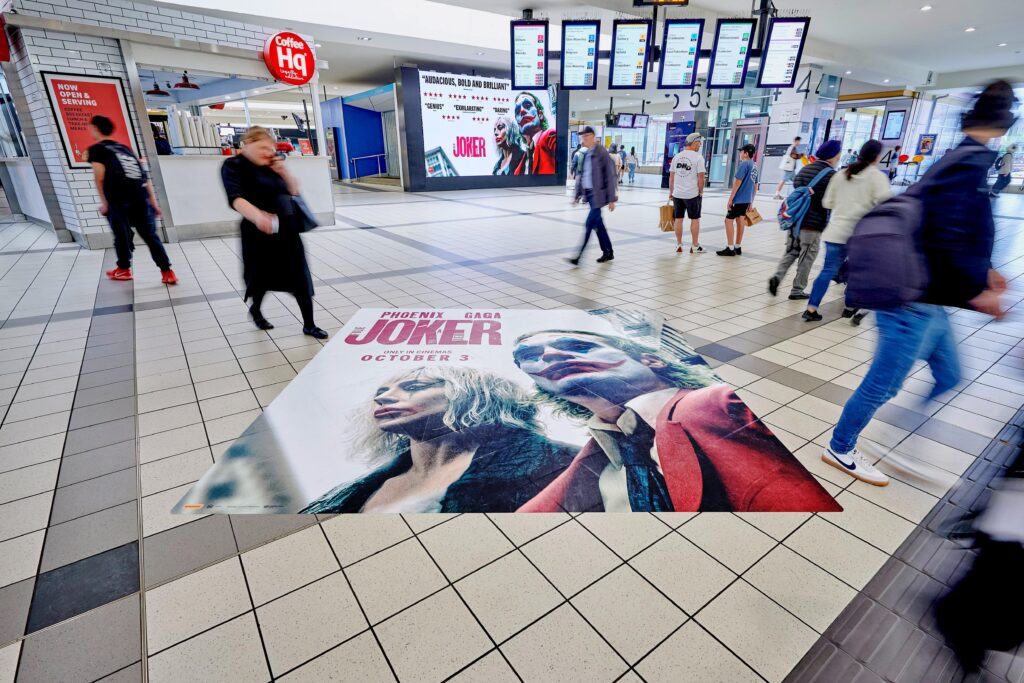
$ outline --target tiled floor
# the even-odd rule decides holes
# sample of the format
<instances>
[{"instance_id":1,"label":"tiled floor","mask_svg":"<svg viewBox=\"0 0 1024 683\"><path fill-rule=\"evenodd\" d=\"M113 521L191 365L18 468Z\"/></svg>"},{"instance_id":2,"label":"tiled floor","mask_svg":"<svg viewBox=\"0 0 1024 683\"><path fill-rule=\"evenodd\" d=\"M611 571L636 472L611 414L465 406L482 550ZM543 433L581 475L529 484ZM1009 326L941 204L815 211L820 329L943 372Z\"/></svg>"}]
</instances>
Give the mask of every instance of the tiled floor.
<instances>
[{"instance_id":1,"label":"tiled floor","mask_svg":"<svg viewBox=\"0 0 1024 683\"><path fill-rule=\"evenodd\" d=\"M336 224L307 237L320 325L335 332L358 307L443 306L538 308L613 306L656 308L695 345L846 508L841 514L432 515L331 517L173 516L170 507L322 346L301 334L295 305L287 296L267 301L264 312L278 327L269 334L252 328L241 300L237 240L215 239L168 245L181 285L162 287L155 267L139 251L134 284L101 279L113 256L59 244L36 225L14 221L0 223L0 613L0 681L154 680L309 681L782 681L990 444L1024 403L1024 277L1024 204L1018 196L999 199L996 262L1011 280L1013 313L1000 324L966 311L953 314L967 379L945 402L922 407L931 377L921 368L864 433L879 459L893 451L918 459L926 479L899 474L885 490L856 483L817 459L842 406L866 370L874 338L870 316L859 329L837 319L840 291L830 292L822 325L800 321L801 304L764 292L784 238L770 221L750 230L740 259L674 254L674 240L655 227L662 190L626 187L618 210L607 217L617 249L613 264L595 265L596 246L577 270L562 261L579 239L584 210L570 206L562 188L409 195L338 187ZM705 202L704 246L723 245L724 195L712 191Z\"/></svg>"}]
</instances>

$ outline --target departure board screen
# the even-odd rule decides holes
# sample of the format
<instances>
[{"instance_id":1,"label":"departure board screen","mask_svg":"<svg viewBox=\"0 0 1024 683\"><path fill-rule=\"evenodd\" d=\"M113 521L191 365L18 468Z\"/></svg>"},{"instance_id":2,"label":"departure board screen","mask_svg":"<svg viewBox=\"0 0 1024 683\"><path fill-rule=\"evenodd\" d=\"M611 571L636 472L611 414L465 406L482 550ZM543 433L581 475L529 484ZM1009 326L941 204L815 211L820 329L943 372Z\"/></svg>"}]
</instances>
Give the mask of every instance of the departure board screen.
<instances>
[{"instance_id":1,"label":"departure board screen","mask_svg":"<svg viewBox=\"0 0 1024 683\"><path fill-rule=\"evenodd\" d=\"M718 20L708 79L708 88L743 88L750 56L750 50L756 24L755 20L733 19Z\"/></svg>"},{"instance_id":2,"label":"departure board screen","mask_svg":"<svg viewBox=\"0 0 1024 683\"><path fill-rule=\"evenodd\" d=\"M696 85L702 36L704 25L704 19L695 19L691 20L666 20L664 27L658 83L658 88L692 88Z\"/></svg>"},{"instance_id":3,"label":"departure board screen","mask_svg":"<svg viewBox=\"0 0 1024 683\"><path fill-rule=\"evenodd\" d=\"M512 89L547 88L548 36L548 21L511 21Z\"/></svg>"},{"instance_id":4,"label":"departure board screen","mask_svg":"<svg viewBox=\"0 0 1024 683\"><path fill-rule=\"evenodd\" d=\"M615 20L613 27L613 36L609 82L609 89L643 89L646 84L647 60L650 43L652 24L650 20Z\"/></svg>"},{"instance_id":5,"label":"departure board screen","mask_svg":"<svg viewBox=\"0 0 1024 683\"><path fill-rule=\"evenodd\" d=\"M805 44L810 18L786 18L784 19L775 19L771 22L765 49L761 57L757 86L763 88L789 88L794 86L797 76L800 60Z\"/></svg>"},{"instance_id":6,"label":"departure board screen","mask_svg":"<svg viewBox=\"0 0 1024 683\"><path fill-rule=\"evenodd\" d=\"M600 21L562 21L562 50L560 87L564 89L596 89L597 70L600 36Z\"/></svg>"}]
</instances>

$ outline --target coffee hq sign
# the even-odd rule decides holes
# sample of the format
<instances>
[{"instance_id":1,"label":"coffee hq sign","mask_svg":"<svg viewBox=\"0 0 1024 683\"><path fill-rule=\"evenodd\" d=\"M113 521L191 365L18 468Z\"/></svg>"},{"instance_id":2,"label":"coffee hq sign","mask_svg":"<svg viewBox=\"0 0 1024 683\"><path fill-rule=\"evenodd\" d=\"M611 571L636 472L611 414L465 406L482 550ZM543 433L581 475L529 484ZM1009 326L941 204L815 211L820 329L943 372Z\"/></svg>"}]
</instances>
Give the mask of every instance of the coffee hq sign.
<instances>
[{"instance_id":1,"label":"coffee hq sign","mask_svg":"<svg viewBox=\"0 0 1024 683\"><path fill-rule=\"evenodd\" d=\"M280 32L267 39L263 52L263 59L269 71L278 81L291 85L299 86L308 83L312 78L315 72L315 56L309 43L297 34L290 32Z\"/></svg>"}]
</instances>

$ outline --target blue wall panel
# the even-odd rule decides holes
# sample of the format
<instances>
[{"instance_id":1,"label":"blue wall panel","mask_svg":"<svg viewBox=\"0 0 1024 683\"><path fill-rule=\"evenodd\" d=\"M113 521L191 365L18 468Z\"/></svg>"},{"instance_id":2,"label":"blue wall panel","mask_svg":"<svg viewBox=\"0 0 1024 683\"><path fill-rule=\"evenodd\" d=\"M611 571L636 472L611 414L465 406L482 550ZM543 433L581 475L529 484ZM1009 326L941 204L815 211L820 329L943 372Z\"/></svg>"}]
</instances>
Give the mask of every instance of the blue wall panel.
<instances>
[{"instance_id":1,"label":"blue wall panel","mask_svg":"<svg viewBox=\"0 0 1024 683\"><path fill-rule=\"evenodd\" d=\"M344 129L346 148L346 170L350 175L354 166L348 161L354 158L385 154L384 130L381 113L349 105L343 105ZM378 161L380 170L386 172L386 160L382 157L357 159L355 167L355 177L378 174Z\"/></svg>"}]
</instances>

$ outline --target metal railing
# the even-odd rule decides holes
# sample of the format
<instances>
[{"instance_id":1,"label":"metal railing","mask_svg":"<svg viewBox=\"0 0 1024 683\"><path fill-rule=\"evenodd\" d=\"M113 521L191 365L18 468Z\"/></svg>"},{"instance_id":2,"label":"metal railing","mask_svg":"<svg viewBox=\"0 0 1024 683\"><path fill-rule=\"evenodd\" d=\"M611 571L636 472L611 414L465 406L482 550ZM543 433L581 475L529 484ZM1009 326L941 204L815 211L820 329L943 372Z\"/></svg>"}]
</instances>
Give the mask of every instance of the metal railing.
<instances>
[{"instance_id":1,"label":"metal railing","mask_svg":"<svg viewBox=\"0 0 1024 683\"><path fill-rule=\"evenodd\" d=\"M378 170L376 175L380 177L384 175L381 165L381 158L384 158L386 164L386 154L382 153L380 154L368 155L350 158L349 161L352 166L352 170L351 177L354 178L359 177L357 170L357 166L356 162L363 159L376 158Z\"/></svg>"}]
</instances>

